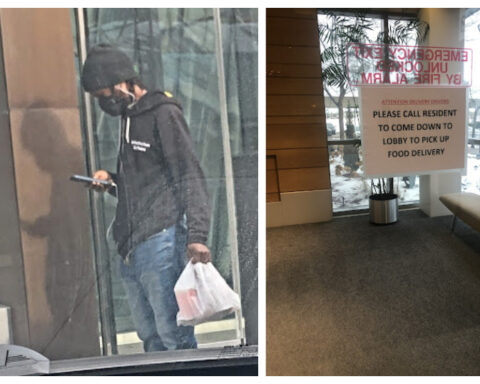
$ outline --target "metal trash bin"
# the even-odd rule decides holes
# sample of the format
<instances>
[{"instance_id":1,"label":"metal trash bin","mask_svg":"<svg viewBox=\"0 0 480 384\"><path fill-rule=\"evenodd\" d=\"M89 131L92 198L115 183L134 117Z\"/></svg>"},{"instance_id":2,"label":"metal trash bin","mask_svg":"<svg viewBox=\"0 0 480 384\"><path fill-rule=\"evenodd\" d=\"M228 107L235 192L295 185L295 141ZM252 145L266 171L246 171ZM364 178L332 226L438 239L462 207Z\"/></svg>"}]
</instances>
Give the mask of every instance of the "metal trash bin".
<instances>
[{"instance_id":1,"label":"metal trash bin","mask_svg":"<svg viewBox=\"0 0 480 384\"><path fill-rule=\"evenodd\" d=\"M374 224L382 224L380 225L390 224L394 223L398 221L398 195L394 194L386 194L382 195L372 195L369 197L370 217L370 222Z\"/></svg>"}]
</instances>

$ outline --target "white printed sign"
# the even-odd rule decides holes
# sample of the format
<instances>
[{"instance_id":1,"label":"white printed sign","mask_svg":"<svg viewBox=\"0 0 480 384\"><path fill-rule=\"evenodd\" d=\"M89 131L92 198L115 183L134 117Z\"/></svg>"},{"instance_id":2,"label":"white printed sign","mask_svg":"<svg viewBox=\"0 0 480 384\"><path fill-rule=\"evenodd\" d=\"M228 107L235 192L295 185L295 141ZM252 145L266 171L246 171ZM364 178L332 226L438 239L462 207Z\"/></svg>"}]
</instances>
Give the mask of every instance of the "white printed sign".
<instances>
[{"instance_id":1,"label":"white printed sign","mask_svg":"<svg viewBox=\"0 0 480 384\"><path fill-rule=\"evenodd\" d=\"M361 87L361 114L362 140L364 156L364 172L366 176L396 176L416 174L425 174L443 170L464 169L466 162L466 88L408 88L375 86L377 87Z\"/></svg>"}]
</instances>

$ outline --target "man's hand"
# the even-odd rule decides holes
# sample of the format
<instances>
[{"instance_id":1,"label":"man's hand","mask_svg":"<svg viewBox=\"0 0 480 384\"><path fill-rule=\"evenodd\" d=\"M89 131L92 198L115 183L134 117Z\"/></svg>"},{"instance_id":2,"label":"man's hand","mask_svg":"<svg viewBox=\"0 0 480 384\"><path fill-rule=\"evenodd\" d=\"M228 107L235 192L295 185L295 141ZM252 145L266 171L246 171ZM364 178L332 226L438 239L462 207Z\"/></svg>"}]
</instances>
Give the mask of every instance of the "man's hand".
<instances>
[{"instance_id":1,"label":"man's hand","mask_svg":"<svg viewBox=\"0 0 480 384\"><path fill-rule=\"evenodd\" d=\"M211 256L210 251L206 245L199 243L190 243L192 244L188 244L187 251L187 255L190 260L191 260L192 264L194 264L198 262L206 263L211 262Z\"/></svg>"},{"instance_id":2,"label":"man's hand","mask_svg":"<svg viewBox=\"0 0 480 384\"><path fill-rule=\"evenodd\" d=\"M97 170L93 176L93 178L108 181L112 181L112 179L110 175L107 171L103 170ZM99 192L103 192L105 191L110 187L99 183L94 182L89 186L94 190Z\"/></svg>"}]
</instances>

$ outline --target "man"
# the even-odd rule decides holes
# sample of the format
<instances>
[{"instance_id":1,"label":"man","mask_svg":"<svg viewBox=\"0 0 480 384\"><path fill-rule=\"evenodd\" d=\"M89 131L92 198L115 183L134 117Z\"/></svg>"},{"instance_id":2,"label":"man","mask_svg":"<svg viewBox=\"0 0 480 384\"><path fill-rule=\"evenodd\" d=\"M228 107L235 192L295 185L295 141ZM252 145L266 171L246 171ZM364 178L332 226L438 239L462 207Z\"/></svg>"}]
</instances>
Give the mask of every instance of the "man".
<instances>
[{"instance_id":1,"label":"man","mask_svg":"<svg viewBox=\"0 0 480 384\"><path fill-rule=\"evenodd\" d=\"M121 135L116 173L99 169L93 177L112 182L114 187L106 188L119 199L113 224L113 236L122 259L121 274L126 290L135 326L146 351L196 348L197 344L193 332L193 327L176 326L176 316L178 309L173 288L185 264L185 253L193 263L211 261L210 252L206 244L209 230L210 210L205 180L180 106L168 92L148 91L139 80L128 55L105 43L90 49L82 71L82 87L98 99L100 108L110 115L121 117ZM93 185L96 190L106 190L99 185Z\"/></svg>"}]
</instances>

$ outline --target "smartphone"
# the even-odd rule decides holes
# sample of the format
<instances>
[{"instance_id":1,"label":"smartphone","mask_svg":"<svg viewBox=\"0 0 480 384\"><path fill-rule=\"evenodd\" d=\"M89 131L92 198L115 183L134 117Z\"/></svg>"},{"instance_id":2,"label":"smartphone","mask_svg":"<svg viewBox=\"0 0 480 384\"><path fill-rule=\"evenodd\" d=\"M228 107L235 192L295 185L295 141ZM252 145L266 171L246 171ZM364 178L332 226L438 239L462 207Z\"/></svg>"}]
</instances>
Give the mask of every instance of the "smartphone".
<instances>
[{"instance_id":1,"label":"smartphone","mask_svg":"<svg viewBox=\"0 0 480 384\"><path fill-rule=\"evenodd\" d=\"M111 186L114 184L110 181L102 180L80 175L72 175L70 178L71 181L80 182L82 182L86 184L91 184L95 182L105 186Z\"/></svg>"}]
</instances>

